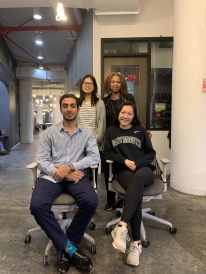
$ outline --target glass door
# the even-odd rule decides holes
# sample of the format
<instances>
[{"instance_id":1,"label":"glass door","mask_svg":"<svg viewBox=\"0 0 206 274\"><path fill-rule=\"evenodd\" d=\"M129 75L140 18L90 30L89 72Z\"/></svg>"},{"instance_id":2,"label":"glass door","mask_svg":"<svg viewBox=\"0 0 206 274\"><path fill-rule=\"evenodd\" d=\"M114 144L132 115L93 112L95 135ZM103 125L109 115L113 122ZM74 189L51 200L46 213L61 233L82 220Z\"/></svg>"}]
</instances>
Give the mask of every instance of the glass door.
<instances>
[{"instance_id":1,"label":"glass door","mask_svg":"<svg viewBox=\"0 0 206 274\"><path fill-rule=\"evenodd\" d=\"M137 108L139 118L142 124L142 125L146 126L146 115L147 93L147 58L145 57L126 58L122 57L114 57L110 58L104 58L104 80L110 72L120 72L125 78L127 82L127 84L128 92L134 96Z\"/></svg>"}]
</instances>

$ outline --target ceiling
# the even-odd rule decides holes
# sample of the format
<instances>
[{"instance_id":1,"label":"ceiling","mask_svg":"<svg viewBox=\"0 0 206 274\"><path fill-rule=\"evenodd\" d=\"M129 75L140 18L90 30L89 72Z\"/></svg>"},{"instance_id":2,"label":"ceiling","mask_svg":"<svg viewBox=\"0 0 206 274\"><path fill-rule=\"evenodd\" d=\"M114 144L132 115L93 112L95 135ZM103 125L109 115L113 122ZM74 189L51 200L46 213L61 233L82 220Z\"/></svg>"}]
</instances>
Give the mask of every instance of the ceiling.
<instances>
[{"instance_id":1,"label":"ceiling","mask_svg":"<svg viewBox=\"0 0 206 274\"><path fill-rule=\"evenodd\" d=\"M65 13L68 19L65 21L56 21L55 19L58 0L0 0L0 22L2 26L0 30L5 35L10 48L14 55L18 65L29 65L38 66L40 60L37 59L38 49L42 49L44 59L40 62L45 66L45 69L60 69L64 68L69 53L71 48L74 44L77 37L77 30L60 30L56 31L52 30L42 30L42 38L43 44L38 47L35 42L35 32L39 30L42 27L56 27L68 26L68 28L72 26L81 28L81 20L82 12L93 9L99 14L117 13L117 12L121 13L138 11L138 0L62 0L64 7ZM43 18L39 20L33 19L33 7L39 7ZM17 31L17 29L11 28L7 35L7 29L4 29L4 27L16 27L21 25L22 30L25 27L30 27L28 31Z\"/></svg>"},{"instance_id":2,"label":"ceiling","mask_svg":"<svg viewBox=\"0 0 206 274\"><path fill-rule=\"evenodd\" d=\"M10 49L17 63L17 66L31 66L37 68L41 65L47 70L60 70L65 69L65 65L70 51L78 37L78 28L81 29L82 19L82 14L93 8L98 16L121 13L119 14L138 13L138 9L140 0L62 0L64 7L65 15L68 17L66 21L55 21L58 0L0 0L0 34L3 34ZM51 90L53 94L59 95L64 87L64 83L50 83L42 81L34 81L33 87L38 99L38 93L40 100L42 93L46 93L49 95ZM37 20L33 18L33 7L39 7L43 19ZM35 43L36 33L37 31L41 31L43 44L39 46ZM41 61L37 58L39 49L42 50L43 59ZM55 28L56 25L59 29L63 27L67 30L51 30Z\"/></svg>"}]
</instances>

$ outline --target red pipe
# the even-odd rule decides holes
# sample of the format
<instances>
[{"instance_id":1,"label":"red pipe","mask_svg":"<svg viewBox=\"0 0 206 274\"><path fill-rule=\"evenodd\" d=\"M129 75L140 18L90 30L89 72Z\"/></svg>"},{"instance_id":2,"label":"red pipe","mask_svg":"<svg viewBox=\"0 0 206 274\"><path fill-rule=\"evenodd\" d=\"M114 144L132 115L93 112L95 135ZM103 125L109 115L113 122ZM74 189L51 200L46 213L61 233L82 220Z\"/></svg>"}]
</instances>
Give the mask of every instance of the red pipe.
<instances>
[{"instance_id":1,"label":"red pipe","mask_svg":"<svg viewBox=\"0 0 206 274\"><path fill-rule=\"evenodd\" d=\"M20 27L29 22L34 19L32 18L34 17L31 18L18 26L19 27ZM8 34L10 32L5 33Z\"/></svg>"},{"instance_id":2,"label":"red pipe","mask_svg":"<svg viewBox=\"0 0 206 274\"><path fill-rule=\"evenodd\" d=\"M50 70L47 66L46 66L33 56L20 46L5 34L0 30L1 34L7 39L18 47L27 54L35 60L45 68L45 69Z\"/></svg>"},{"instance_id":3,"label":"red pipe","mask_svg":"<svg viewBox=\"0 0 206 274\"><path fill-rule=\"evenodd\" d=\"M0 26L0 31L3 32L20 31L45 31L52 30L56 31L67 30L81 30L81 26L80 25L62 26L13 26L5 27L1 25Z\"/></svg>"}]
</instances>

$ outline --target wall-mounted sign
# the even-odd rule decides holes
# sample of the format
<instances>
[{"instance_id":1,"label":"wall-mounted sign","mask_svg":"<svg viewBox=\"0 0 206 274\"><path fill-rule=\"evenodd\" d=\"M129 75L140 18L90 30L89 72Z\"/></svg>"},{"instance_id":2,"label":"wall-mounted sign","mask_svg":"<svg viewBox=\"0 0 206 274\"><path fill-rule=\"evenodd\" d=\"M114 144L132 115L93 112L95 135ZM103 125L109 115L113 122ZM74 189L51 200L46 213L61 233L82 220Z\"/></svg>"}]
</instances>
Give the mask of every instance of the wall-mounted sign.
<instances>
[{"instance_id":1,"label":"wall-mounted sign","mask_svg":"<svg viewBox=\"0 0 206 274\"><path fill-rule=\"evenodd\" d=\"M137 78L135 74L128 74L127 77L127 81L134 82L136 82L136 78Z\"/></svg>"},{"instance_id":2,"label":"wall-mounted sign","mask_svg":"<svg viewBox=\"0 0 206 274\"><path fill-rule=\"evenodd\" d=\"M155 110L158 111L166 110L166 103L155 103Z\"/></svg>"}]
</instances>

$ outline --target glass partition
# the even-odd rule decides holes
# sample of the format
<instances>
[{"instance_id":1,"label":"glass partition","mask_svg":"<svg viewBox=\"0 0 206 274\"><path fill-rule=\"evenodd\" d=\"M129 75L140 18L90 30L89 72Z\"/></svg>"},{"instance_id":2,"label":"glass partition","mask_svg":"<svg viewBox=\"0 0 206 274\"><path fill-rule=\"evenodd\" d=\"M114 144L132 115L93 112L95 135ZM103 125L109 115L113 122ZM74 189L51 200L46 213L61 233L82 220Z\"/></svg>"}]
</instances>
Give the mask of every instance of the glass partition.
<instances>
[{"instance_id":1,"label":"glass partition","mask_svg":"<svg viewBox=\"0 0 206 274\"><path fill-rule=\"evenodd\" d=\"M163 129L169 129L171 124L172 98L172 71L173 49L173 41L156 41L151 43L151 78L150 101L150 128Z\"/></svg>"}]
</instances>

